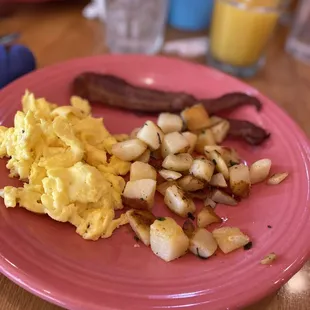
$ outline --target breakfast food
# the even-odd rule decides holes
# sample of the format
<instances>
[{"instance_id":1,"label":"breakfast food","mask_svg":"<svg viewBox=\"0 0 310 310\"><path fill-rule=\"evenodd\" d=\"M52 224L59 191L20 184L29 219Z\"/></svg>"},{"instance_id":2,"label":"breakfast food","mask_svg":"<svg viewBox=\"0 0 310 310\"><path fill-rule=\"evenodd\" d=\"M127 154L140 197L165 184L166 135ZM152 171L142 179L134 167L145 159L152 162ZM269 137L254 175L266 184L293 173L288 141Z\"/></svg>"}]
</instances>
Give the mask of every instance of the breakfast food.
<instances>
[{"instance_id":1,"label":"breakfast food","mask_svg":"<svg viewBox=\"0 0 310 310\"><path fill-rule=\"evenodd\" d=\"M135 86L129 83L122 78L111 75L92 72L84 72L77 76L73 82L73 94L91 101L101 102L111 106L145 112L173 112L171 113L179 112L194 105L198 102L201 102L209 113L215 114L221 111L231 109L237 106L248 105L254 105L259 111L261 108L261 102L255 97L250 96L244 93L232 93L226 94L218 98L210 99L198 99L191 95L183 92L171 92L151 89Z\"/></svg>"},{"instance_id":2,"label":"breakfast food","mask_svg":"<svg viewBox=\"0 0 310 310\"><path fill-rule=\"evenodd\" d=\"M129 83L120 77L92 72L84 72L77 76L72 83L72 94L96 103L97 102L119 108L135 111L152 113L167 112L173 113L181 111L200 102L202 106L198 106L194 109L186 110L181 113L186 121L186 116L193 117L197 120L196 125L204 127L210 125L199 121L198 117L207 114L212 115L223 111L230 110L245 105L252 105L259 111L262 106L261 102L257 98L244 93L235 92L226 94L217 98L207 99L199 99L189 94L182 92L174 92L155 90L136 86ZM230 136L244 139L247 143L257 145L263 143L271 135L263 129L247 121L237 120L233 120L228 120L231 126L227 127L227 122L220 124L227 128ZM166 113L160 116L158 123L164 133L171 130L171 126L179 126L180 122L176 116L172 121L172 116ZM192 123L188 123L189 129L192 130ZM179 131L177 127L174 131Z\"/></svg>"},{"instance_id":3,"label":"breakfast food","mask_svg":"<svg viewBox=\"0 0 310 310\"><path fill-rule=\"evenodd\" d=\"M278 184L287 177L287 173L275 174L268 179L271 167L271 160L266 158L255 162L248 168L234 149L220 145L229 134L230 122L217 116L210 116L201 103L187 108L178 115L164 112L160 114L157 122L149 120L130 133L111 135L103 125L102 119L92 117L89 102L73 95L70 106L58 106L48 102L44 98L35 99L34 95L27 91L22 99L23 110L16 113L13 128L0 127L0 156L9 158L7 167L10 171L10 177L17 177L24 182L23 187L6 186L0 192L6 207L22 207L32 212L46 214L56 221L68 222L76 227L76 232L86 239L93 240L110 237L115 229L122 225L129 223L137 239L142 241L145 246L150 246L155 255L168 262L190 252L202 259L210 258L219 248L225 254L250 244L250 238L236 227L221 227L210 230L210 225L223 224L223 220L216 212L215 208L217 203L233 206L237 205L239 200L249 196L253 184L266 181L270 184ZM155 192L160 193L167 208L185 223L182 227L171 217L154 217ZM204 207L200 208L193 198L203 200ZM123 214L116 218L115 211L125 209Z\"/></svg>"},{"instance_id":4,"label":"breakfast food","mask_svg":"<svg viewBox=\"0 0 310 310\"><path fill-rule=\"evenodd\" d=\"M273 253L270 253L263 258L260 263L263 265L269 265L273 263L277 258L277 255L276 254L272 252Z\"/></svg>"},{"instance_id":5,"label":"breakfast food","mask_svg":"<svg viewBox=\"0 0 310 310\"><path fill-rule=\"evenodd\" d=\"M14 121L14 128L0 127L0 156L9 158L7 166L10 172L10 177L16 177L25 183L20 187L5 186L1 191L6 207L16 207L17 205L35 213L46 214L56 221L68 222L76 227L76 232L86 239L96 240L101 237L108 238L116 228L128 222L127 217L123 215L116 219L114 211L123 208L121 193L125 186L125 182L121 175L127 174L130 168L130 163L111 155L113 145L117 143L116 139L107 131L103 124L102 119L94 118L90 115L90 107L87 102L77 97L71 97L71 106L58 107L42 98L36 100L33 94L27 91L22 99L22 106L23 110L16 113Z\"/></svg>"}]
</instances>

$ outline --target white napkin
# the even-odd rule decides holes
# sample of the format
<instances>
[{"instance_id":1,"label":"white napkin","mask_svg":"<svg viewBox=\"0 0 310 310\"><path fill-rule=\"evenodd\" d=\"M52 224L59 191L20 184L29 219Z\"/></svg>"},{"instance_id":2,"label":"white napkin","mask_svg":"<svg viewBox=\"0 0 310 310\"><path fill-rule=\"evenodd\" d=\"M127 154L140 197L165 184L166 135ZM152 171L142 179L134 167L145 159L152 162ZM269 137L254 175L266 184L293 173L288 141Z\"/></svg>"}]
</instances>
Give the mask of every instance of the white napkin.
<instances>
[{"instance_id":1,"label":"white napkin","mask_svg":"<svg viewBox=\"0 0 310 310\"><path fill-rule=\"evenodd\" d=\"M169 54L176 54L182 57L196 57L206 55L209 46L207 37L197 37L195 38L189 38L170 41L165 43L163 47L163 52ZM92 0L83 10L82 15L87 19L99 19L104 21L106 16L106 11L105 0Z\"/></svg>"},{"instance_id":2,"label":"white napkin","mask_svg":"<svg viewBox=\"0 0 310 310\"><path fill-rule=\"evenodd\" d=\"M207 37L197 37L195 38L189 38L170 41L164 44L163 48L163 52L164 52L168 54L176 54L183 57L196 57L204 55L206 55L209 46Z\"/></svg>"},{"instance_id":3,"label":"white napkin","mask_svg":"<svg viewBox=\"0 0 310 310\"><path fill-rule=\"evenodd\" d=\"M97 18L104 21L106 16L106 13L105 0L93 0L83 9L82 14L86 19L97 19Z\"/></svg>"}]
</instances>

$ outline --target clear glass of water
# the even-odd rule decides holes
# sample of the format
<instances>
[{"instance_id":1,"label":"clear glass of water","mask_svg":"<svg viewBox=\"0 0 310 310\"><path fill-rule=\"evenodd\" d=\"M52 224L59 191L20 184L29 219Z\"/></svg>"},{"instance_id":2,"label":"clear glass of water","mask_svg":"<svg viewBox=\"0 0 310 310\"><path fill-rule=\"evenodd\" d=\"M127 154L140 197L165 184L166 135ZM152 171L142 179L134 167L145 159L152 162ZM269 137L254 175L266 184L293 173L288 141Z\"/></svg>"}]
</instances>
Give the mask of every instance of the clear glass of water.
<instances>
[{"instance_id":1,"label":"clear glass of water","mask_svg":"<svg viewBox=\"0 0 310 310\"><path fill-rule=\"evenodd\" d=\"M145 54L154 54L161 49L164 39L164 34L168 5L168 0L106 0L106 41L111 53Z\"/></svg>"},{"instance_id":2,"label":"clear glass of water","mask_svg":"<svg viewBox=\"0 0 310 310\"><path fill-rule=\"evenodd\" d=\"M286 45L286 51L288 52L298 59L310 64L310 0L302 0L298 5L296 13L294 17L294 20L291 32L287 40Z\"/></svg>"}]
</instances>

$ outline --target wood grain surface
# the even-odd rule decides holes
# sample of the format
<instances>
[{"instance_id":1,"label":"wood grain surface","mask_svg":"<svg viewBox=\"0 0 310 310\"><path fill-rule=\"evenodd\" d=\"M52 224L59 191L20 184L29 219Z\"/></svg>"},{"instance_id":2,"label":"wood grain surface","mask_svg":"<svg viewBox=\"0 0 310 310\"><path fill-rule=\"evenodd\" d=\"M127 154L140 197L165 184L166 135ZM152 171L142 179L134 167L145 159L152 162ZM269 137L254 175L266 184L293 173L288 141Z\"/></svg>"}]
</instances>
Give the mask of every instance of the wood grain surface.
<instances>
[{"instance_id":1,"label":"wood grain surface","mask_svg":"<svg viewBox=\"0 0 310 310\"><path fill-rule=\"evenodd\" d=\"M12 14L8 17L0 19L0 35L6 33L17 31L21 33L21 43L28 45L36 55L39 67L45 66L66 60L71 58L108 53L105 41L104 25L98 21L87 21L81 15L81 11L86 1L71 1L67 3L46 4L34 5L20 5L14 6ZM306 133L310 136L310 67L295 60L284 52L284 44L288 29L280 27L277 32L268 49L266 66L256 77L246 82L255 87L280 105L296 120ZM310 310L310 262L308 262L301 271L294 276L276 295L268 297L257 304L246 309L249 310ZM0 274L0 309L7 310L55 310L59 308L40 299L20 288ZM202 35L200 33L190 34L181 32L167 28L166 40ZM191 61L204 63L204 56Z\"/></svg>"}]
</instances>

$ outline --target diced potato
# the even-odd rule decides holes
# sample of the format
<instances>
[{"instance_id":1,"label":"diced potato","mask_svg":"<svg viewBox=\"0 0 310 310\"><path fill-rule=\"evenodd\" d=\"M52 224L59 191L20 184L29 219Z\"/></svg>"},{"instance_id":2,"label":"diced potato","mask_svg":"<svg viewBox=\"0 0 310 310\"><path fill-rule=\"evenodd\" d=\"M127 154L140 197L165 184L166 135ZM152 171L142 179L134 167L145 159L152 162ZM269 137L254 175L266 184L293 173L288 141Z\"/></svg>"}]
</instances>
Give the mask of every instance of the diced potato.
<instances>
[{"instance_id":1,"label":"diced potato","mask_svg":"<svg viewBox=\"0 0 310 310\"><path fill-rule=\"evenodd\" d=\"M132 181L127 182L124 191L122 195L123 204L128 206L134 209L148 209L148 210L152 209L154 203L154 199L156 188L156 181L149 179L144 179L140 180Z\"/></svg>"},{"instance_id":2,"label":"diced potato","mask_svg":"<svg viewBox=\"0 0 310 310\"><path fill-rule=\"evenodd\" d=\"M209 198L206 198L204 202L204 206L208 206L214 209L215 209L216 206L216 202Z\"/></svg>"},{"instance_id":3,"label":"diced potato","mask_svg":"<svg viewBox=\"0 0 310 310\"><path fill-rule=\"evenodd\" d=\"M116 156L120 159L126 161L130 161L134 160L143 154L147 148L147 146L145 143L138 139L130 139L132 140L128 140L114 144L112 147L112 154Z\"/></svg>"},{"instance_id":4,"label":"diced potato","mask_svg":"<svg viewBox=\"0 0 310 310\"><path fill-rule=\"evenodd\" d=\"M190 169L190 174L191 174L198 179L201 180L208 182L210 182L211 179L215 168L215 166L212 162L205 158L200 158L193 160L193 161L192 165Z\"/></svg>"},{"instance_id":5,"label":"diced potato","mask_svg":"<svg viewBox=\"0 0 310 310\"><path fill-rule=\"evenodd\" d=\"M144 153L141 153L143 154L139 156L136 160L141 162L148 163L150 159L150 155L151 153L149 149L146 149Z\"/></svg>"},{"instance_id":6,"label":"diced potato","mask_svg":"<svg viewBox=\"0 0 310 310\"><path fill-rule=\"evenodd\" d=\"M171 185L176 185L177 187L178 183L175 181L166 181L168 182L164 182L158 185L157 186L157 190L161 195L165 196L165 195L167 188L173 186Z\"/></svg>"},{"instance_id":7,"label":"diced potato","mask_svg":"<svg viewBox=\"0 0 310 310\"><path fill-rule=\"evenodd\" d=\"M181 116L183 119L187 127L190 131L193 131L209 127L210 125L210 119L208 114L206 110L202 104L198 104L186 109L181 112Z\"/></svg>"},{"instance_id":8,"label":"diced potato","mask_svg":"<svg viewBox=\"0 0 310 310\"><path fill-rule=\"evenodd\" d=\"M250 168L250 178L251 184L255 184L263 181L268 177L272 163L270 159L262 159L253 163Z\"/></svg>"},{"instance_id":9,"label":"diced potato","mask_svg":"<svg viewBox=\"0 0 310 310\"><path fill-rule=\"evenodd\" d=\"M126 212L127 217L130 225L133 230L137 236L146 246L150 246L150 227L156 219L156 218L150 211L144 210L139 210L131 209Z\"/></svg>"},{"instance_id":10,"label":"diced potato","mask_svg":"<svg viewBox=\"0 0 310 310\"><path fill-rule=\"evenodd\" d=\"M205 259L213 255L217 249L218 246L216 241L211 233L205 229L201 228L198 228L193 234L190 239L190 242L189 249L192 253L200 258Z\"/></svg>"},{"instance_id":11,"label":"diced potato","mask_svg":"<svg viewBox=\"0 0 310 310\"><path fill-rule=\"evenodd\" d=\"M204 189L196 191L188 192L186 194L189 198L194 199L204 200L208 197L208 193L206 189Z\"/></svg>"},{"instance_id":12,"label":"diced potato","mask_svg":"<svg viewBox=\"0 0 310 310\"><path fill-rule=\"evenodd\" d=\"M211 179L209 184L216 187L226 188L227 187L227 183L222 173L216 173L218 174L214 174Z\"/></svg>"},{"instance_id":13,"label":"diced potato","mask_svg":"<svg viewBox=\"0 0 310 310\"><path fill-rule=\"evenodd\" d=\"M209 225L213 223L221 223L222 221L222 220L215 212L212 207L208 206L204 206L201 210L197 215L197 226L201 228L204 228Z\"/></svg>"},{"instance_id":14,"label":"diced potato","mask_svg":"<svg viewBox=\"0 0 310 310\"><path fill-rule=\"evenodd\" d=\"M195 151L201 154L204 154L204 147L207 145L216 145L216 142L213 136L213 134L211 130L209 129L204 129L198 134L197 143L196 141Z\"/></svg>"},{"instance_id":15,"label":"diced potato","mask_svg":"<svg viewBox=\"0 0 310 310\"><path fill-rule=\"evenodd\" d=\"M195 230L195 227L192 220L188 219L187 218L183 224L182 228L184 232L187 236L187 237L191 238L191 237L193 234Z\"/></svg>"},{"instance_id":16,"label":"diced potato","mask_svg":"<svg viewBox=\"0 0 310 310\"><path fill-rule=\"evenodd\" d=\"M240 164L242 161L239 155L235 149L227 147L223 147L222 150L222 152L220 152L221 155L228 167L235 166L233 165Z\"/></svg>"},{"instance_id":17,"label":"diced potato","mask_svg":"<svg viewBox=\"0 0 310 310\"><path fill-rule=\"evenodd\" d=\"M269 265L274 261L276 260L277 256L273 251L272 253L270 253L263 258L260 263L263 265Z\"/></svg>"},{"instance_id":18,"label":"diced potato","mask_svg":"<svg viewBox=\"0 0 310 310\"><path fill-rule=\"evenodd\" d=\"M164 169L158 171L159 173L165 180L170 181L176 180L182 177L182 174L178 172Z\"/></svg>"},{"instance_id":19,"label":"diced potato","mask_svg":"<svg viewBox=\"0 0 310 310\"><path fill-rule=\"evenodd\" d=\"M179 132L181 131L183 126L183 122L180 116L175 114L167 113L161 113L158 118L157 124L166 135L166 133L175 132Z\"/></svg>"},{"instance_id":20,"label":"diced potato","mask_svg":"<svg viewBox=\"0 0 310 310\"><path fill-rule=\"evenodd\" d=\"M189 146L189 144L187 140L181 133L177 132L172 132L174 133L169 133L164 136L161 151L164 158L170 154L176 154L181 152L181 150L184 152L188 150Z\"/></svg>"},{"instance_id":21,"label":"diced potato","mask_svg":"<svg viewBox=\"0 0 310 310\"><path fill-rule=\"evenodd\" d=\"M118 142L122 142L128 140L129 140L129 136L126 134L118 134L114 135L114 137L117 141Z\"/></svg>"},{"instance_id":22,"label":"diced potato","mask_svg":"<svg viewBox=\"0 0 310 310\"><path fill-rule=\"evenodd\" d=\"M230 176L230 187L234 195L244 198L249 196L251 184L250 181L250 174L249 169L247 166L243 164L239 164L229 168Z\"/></svg>"},{"instance_id":23,"label":"diced potato","mask_svg":"<svg viewBox=\"0 0 310 310\"><path fill-rule=\"evenodd\" d=\"M167 217L157 220L151 225L150 238L150 243L153 253L159 257L167 262L171 261L182 256L187 253L189 245L189 239L183 231L181 227L176 223L174 219Z\"/></svg>"},{"instance_id":24,"label":"diced potato","mask_svg":"<svg viewBox=\"0 0 310 310\"><path fill-rule=\"evenodd\" d=\"M241 232L239 228L231 227L220 227L222 228L215 229L213 232L213 236L217 242L217 243L222 251L226 254L244 246L250 242L250 238L246 235Z\"/></svg>"},{"instance_id":25,"label":"diced potato","mask_svg":"<svg viewBox=\"0 0 310 310\"><path fill-rule=\"evenodd\" d=\"M220 190L217 189L210 192L210 199L215 202L217 203L234 206L235 205L237 205L237 201L232 197L226 193Z\"/></svg>"},{"instance_id":26,"label":"diced potato","mask_svg":"<svg viewBox=\"0 0 310 310\"><path fill-rule=\"evenodd\" d=\"M274 174L268 179L267 184L270 185L276 185L280 183L286 179L288 175L288 173L284 172L286 173L278 173Z\"/></svg>"},{"instance_id":27,"label":"diced potato","mask_svg":"<svg viewBox=\"0 0 310 310\"><path fill-rule=\"evenodd\" d=\"M205 183L199 180L191 175L187 175L179 179L177 183L178 183L179 187L183 189L184 191L189 192L200 190L204 188L205 187Z\"/></svg>"},{"instance_id":28,"label":"diced potato","mask_svg":"<svg viewBox=\"0 0 310 310\"><path fill-rule=\"evenodd\" d=\"M155 150L159 149L162 143L164 135L161 129L155 124L151 121L146 121L144 125L137 134L137 138L144 142L153 150Z\"/></svg>"},{"instance_id":29,"label":"diced potato","mask_svg":"<svg viewBox=\"0 0 310 310\"><path fill-rule=\"evenodd\" d=\"M225 179L228 180L230 175L228 168L224 160L220 154L220 153L215 150L216 151L211 151L209 154L210 159L215 165L216 170L221 173L222 173Z\"/></svg>"},{"instance_id":30,"label":"diced potato","mask_svg":"<svg viewBox=\"0 0 310 310\"><path fill-rule=\"evenodd\" d=\"M149 164L137 161L133 163L132 164L130 170L130 181L133 181L143 179L151 179L156 181L157 177L157 173L155 169L150 165Z\"/></svg>"},{"instance_id":31,"label":"diced potato","mask_svg":"<svg viewBox=\"0 0 310 310\"><path fill-rule=\"evenodd\" d=\"M215 116L211 116L210 119L210 127L211 127L215 125L216 125L224 120L224 119L220 117L213 115Z\"/></svg>"},{"instance_id":32,"label":"diced potato","mask_svg":"<svg viewBox=\"0 0 310 310\"><path fill-rule=\"evenodd\" d=\"M168 206L171 211L177 214L182 217L187 217L189 213L194 213L196 209L195 205L193 201L187 197L182 189L175 185L171 185L173 186L167 188L165 193L164 200L165 204Z\"/></svg>"},{"instance_id":33,"label":"diced potato","mask_svg":"<svg viewBox=\"0 0 310 310\"><path fill-rule=\"evenodd\" d=\"M188 141L189 147L188 151L186 151L190 154L194 151L197 141L197 135L188 131L187 132L183 132L182 134L186 139Z\"/></svg>"},{"instance_id":34,"label":"diced potato","mask_svg":"<svg viewBox=\"0 0 310 310\"><path fill-rule=\"evenodd\" d=\"M134 128L130 134L130 138L133 139L137 138L137 135L138 133L141 129L141 127L137 127L139 128Z\"/></svg>"},{"instance_id":35,"label":"diced potato","mask_svg":"<svg viewBox=\"0 0 310 310\"><path fill-rule=\"evenodd\" d=\"M210 128L216 143L218 144L222 143L227 136L228 133L230 128L230 124L229 121L225 120L222 120L222 121L216 124Z\"/></svg>"},{"instance_id":36,"label":"diced potato","mask_svg":"<svg viewBox=\"0 0 310 310\"><path fill-rule=\"evenodd\" d=\"M180 172L181 171L185 171L189 170L192 164L193 160L192 156L191 155L186 153L181 153L183 154L173 155L175 154L170 154L164 159L163 164L162 163L163 168L171 170Z\"/></svg>"},{"instance_id":37,"label":"diced potato","mask_svg":"<svg viewBox=\"0 0 310 310\"><path fill-rule=\"evenodd\" d=\"M204 149L204 153L209 159L209 153L213 151L216 151L220 153L221 155L222 153L223 147L215 144L216 145L206 145Z\"/></svg>"},{"instance_id":38,"label":"diced potato","mask_svg":"<svg viewBox=\"0 0 310 310\"><path fill-rule=\"evenodd\" d=\"M210 159L209 153L212 151L217 151L221 155L225 162L228 167L230 167L236 164L239 164L241 161L240 157L234 149L232 148L221 146L216 146L218 145L211 146L207 145L206 147L205 145L205 154L208 159Z\"/></svg>"}]
</instances>

